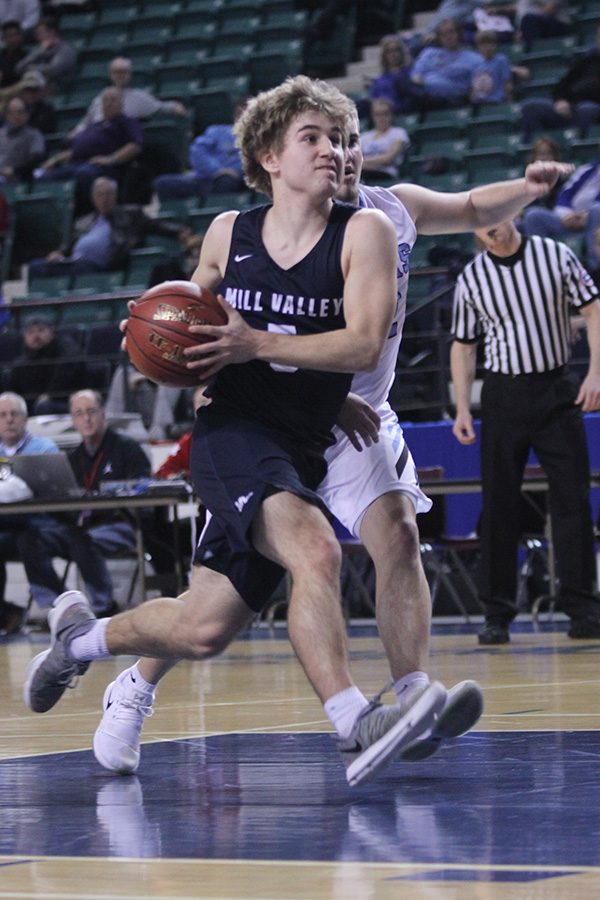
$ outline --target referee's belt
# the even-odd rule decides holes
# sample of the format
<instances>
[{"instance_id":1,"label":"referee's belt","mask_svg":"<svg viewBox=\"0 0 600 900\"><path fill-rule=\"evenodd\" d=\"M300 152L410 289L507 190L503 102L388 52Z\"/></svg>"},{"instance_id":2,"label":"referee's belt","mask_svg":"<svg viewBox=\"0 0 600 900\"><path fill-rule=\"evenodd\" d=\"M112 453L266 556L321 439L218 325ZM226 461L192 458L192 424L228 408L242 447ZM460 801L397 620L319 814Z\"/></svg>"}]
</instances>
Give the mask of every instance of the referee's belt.
<instances>
[{"instance_id":1,"label":"referee's belt","mask_svg":"<svg viewBox=\"0 0 600 900\"><path fill-rule=\"evenodd\" d=\"M542 372L522 373L511 374L499 372L488 371L484 374L486 378L494 377L494 378L526 380L536 380L554 378L567 374L569 370L568 365L562 365L553 369Z\"/></svg>"}]
</instances>

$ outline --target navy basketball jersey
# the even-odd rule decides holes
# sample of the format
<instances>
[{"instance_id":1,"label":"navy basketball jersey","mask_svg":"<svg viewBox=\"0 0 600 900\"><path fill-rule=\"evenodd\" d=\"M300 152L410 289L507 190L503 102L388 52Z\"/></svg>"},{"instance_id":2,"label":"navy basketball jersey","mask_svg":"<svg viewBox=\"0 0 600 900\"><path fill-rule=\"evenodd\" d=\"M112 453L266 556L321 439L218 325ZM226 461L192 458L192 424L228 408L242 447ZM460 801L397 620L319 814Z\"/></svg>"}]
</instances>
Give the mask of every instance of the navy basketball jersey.
<instances>
[{"instance_id":1,"label":"navy basketball jersey","mask_svg":"<svg viewBox=\"0 0 600 900\"><path fill-rule=\"evenodd\" d=\"M305 257L289 269L280 268L269 255L262 241L262 227L268 206L241 212L235 220L226 272L218 290L253 328L289 334L311 334L340 329L345 326L343 307L344 282L341 263L341 253L346 224L357 209L335 204L323 235ZM218 373L211 390L215 403L222 404L244 416L281 432L307 448L323 449L333 442L331 429L350 386L352 375L300 369L255 360L247 363L227 366Z\"/></svg>"}]
</instances>

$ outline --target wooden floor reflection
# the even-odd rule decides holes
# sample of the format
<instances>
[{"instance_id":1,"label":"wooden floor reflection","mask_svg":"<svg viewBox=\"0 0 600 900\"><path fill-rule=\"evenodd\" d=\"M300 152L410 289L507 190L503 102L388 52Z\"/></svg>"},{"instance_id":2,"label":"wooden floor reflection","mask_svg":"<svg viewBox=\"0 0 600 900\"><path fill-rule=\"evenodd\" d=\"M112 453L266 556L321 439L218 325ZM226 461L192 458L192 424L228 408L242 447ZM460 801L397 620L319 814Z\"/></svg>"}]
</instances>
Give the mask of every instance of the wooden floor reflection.
<instances>
[{"instance_id":1,"label":"wooden floor reflection","mask_svg":"<svg viewBox=\"0 0 600 900\"><path fill-rule=\"evenodd\" d=\"M352 792L348 787L324 715L294 657L284 631L253 630L215 661L178 666L161 685L156 712L146 723L142 763L136 777L111 776L97 765L89 749L105 685L131 660L99 662L49 715L35 716L23 707L21 692L27 663L47 642L45 635L0 642L0 674L3 686L0 725L0 898L136 898L140 897L289 898L448 898L498 900L506 898L597 898L600 894L600 742L599 641L569 641L560 623L535 633L526 624L505 648L478 648L473 627L437 626L432 642L432 674L448 685L467 677L479 680L484 689L487 708L475 732L445 746L431 761L393 765L379 781ZM373 627L351 629L351 658L356 681L366 693L376 693L389 676Z\"/></svg>"}]
</instances>

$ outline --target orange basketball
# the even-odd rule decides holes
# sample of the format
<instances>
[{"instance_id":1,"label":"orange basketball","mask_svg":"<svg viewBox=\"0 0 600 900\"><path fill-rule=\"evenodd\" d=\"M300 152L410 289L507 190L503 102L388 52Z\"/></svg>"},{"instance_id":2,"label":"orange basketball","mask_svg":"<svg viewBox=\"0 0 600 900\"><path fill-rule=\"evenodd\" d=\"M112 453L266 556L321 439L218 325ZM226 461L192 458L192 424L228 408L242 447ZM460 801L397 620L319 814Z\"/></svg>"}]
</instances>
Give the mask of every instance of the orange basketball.
<instances>
[{"instance_id":1,"label":"orange basketball","mask_svg":"<svg viewBox=\"0 0 600 900\"><path fill-rule=\"evenodd\" d=\"M195 387L203 381L200 371L186 369L187 359L183 353L184 349L212 339L189 333L189 325L224 325L228 321L213 292L192 282L170 281L152 287L139 298L127 321L126 340L127 352L132 363L138 371L156 384L173 387Z\"/></svg>"}]
</instances>

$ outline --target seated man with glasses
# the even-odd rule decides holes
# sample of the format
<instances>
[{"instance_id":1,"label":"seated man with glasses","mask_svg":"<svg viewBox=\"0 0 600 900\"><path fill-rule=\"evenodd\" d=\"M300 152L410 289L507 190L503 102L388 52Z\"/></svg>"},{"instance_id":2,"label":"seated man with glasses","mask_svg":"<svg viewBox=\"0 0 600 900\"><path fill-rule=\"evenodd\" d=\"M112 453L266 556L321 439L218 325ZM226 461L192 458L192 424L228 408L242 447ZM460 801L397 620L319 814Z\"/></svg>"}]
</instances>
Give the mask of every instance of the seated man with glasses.
<instances>
[{"instance_id":1,"label":"seated man with glasses","mask_svg":"<svg viewBox=\"0 0 600 900\"><path fill-rule=\"evenodd\" d=\"M106 554L134 551L136 547L136 535L134 525L121 510L86 510L73 516L65 516L55 526L45 529L38 537L36 553L50 561L55 557L71 559L78 565L94 610L103 616L111 615L119 611L113 596L113 587L106 561ZM98 491L103 480L131 480L147 478L151 473L150 460L136 441L108 427L101 395L92 390L84 389L71 395L69 402L73 425L82 437L82 442L68 455L77 480L82 487L91 492ZM43 585L51 596L48 601L48 606L64 588L53 583Z\"/></svg>"}]
</instances>

